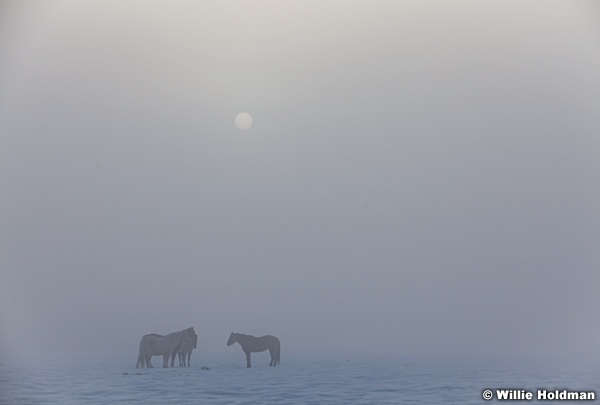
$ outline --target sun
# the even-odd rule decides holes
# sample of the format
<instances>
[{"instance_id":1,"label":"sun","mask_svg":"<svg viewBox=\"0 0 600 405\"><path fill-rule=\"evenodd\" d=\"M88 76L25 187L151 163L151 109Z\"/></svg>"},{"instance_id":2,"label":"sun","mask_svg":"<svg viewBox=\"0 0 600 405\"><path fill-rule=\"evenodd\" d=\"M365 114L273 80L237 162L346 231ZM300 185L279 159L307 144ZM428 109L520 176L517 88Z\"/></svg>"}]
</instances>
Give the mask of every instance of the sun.
<instances>
[{"instance_id":1,"label":"sun","mask_svg":"<svg viewBox=\"0 0 600 405\"><path fill-rule=\"evenodd\" d=\"M240 131L245 131L251 128L253 124L253 119L251 115L249 113L245 112L241 112L235 116L234 123L237 129L242 130Z\"/></svg>"}]
</instances>

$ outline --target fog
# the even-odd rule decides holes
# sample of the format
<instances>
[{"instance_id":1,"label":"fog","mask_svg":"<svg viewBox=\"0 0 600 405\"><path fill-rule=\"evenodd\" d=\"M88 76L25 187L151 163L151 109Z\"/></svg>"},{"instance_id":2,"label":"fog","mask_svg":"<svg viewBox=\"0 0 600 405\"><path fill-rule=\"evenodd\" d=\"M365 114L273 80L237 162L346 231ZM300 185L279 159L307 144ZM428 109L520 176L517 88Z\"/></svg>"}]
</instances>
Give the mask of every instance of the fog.
<instances>
[{"instance_id":1,"label":"fog","mask_svg":"<svg viewBox=\"0 0 600 405\"><path fill-rule=\"evenodd\" d=\"M454 1L375 1L31 2L3 1L0 10L0 352L95 350L131 351L134 362L140 337L147 333L169 333L195 325L199 355L225 352L230 331L280 337L283 356L330 353L395 354L474 354L599 352L600 262L600 10L590 2ZM249 131L237 131L232 119L242 110L251 114L255 123Z\"/></svg>"}]
</instances>

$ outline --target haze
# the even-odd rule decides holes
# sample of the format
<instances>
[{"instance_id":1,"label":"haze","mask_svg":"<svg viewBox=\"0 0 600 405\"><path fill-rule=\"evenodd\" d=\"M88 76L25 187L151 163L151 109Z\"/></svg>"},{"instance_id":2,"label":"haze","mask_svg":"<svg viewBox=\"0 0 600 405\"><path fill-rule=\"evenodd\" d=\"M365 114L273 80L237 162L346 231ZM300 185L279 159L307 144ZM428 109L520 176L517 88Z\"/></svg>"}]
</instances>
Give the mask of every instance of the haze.
<instances>
[{"instance_id":1,"label":"haze","mask_svg":"<svg viewBox=\"0 0 600 405\"><path fill-rule=\"evenodd\" d=\"M549 353L598 352L600 204L600 12L593 2L454 1L375 1L31 2L3 1L0 10L0 351L14 353L32 350L130 350L134 362L140 337L147 333L166 333L194 326L199 335L198 354L223 352L229 332L278 335L285 355L320 353L402 354L407 353ZM242 110L251 114L255 125L246 132L237 131L232 120Z\"/></svg>"}]
</instances>

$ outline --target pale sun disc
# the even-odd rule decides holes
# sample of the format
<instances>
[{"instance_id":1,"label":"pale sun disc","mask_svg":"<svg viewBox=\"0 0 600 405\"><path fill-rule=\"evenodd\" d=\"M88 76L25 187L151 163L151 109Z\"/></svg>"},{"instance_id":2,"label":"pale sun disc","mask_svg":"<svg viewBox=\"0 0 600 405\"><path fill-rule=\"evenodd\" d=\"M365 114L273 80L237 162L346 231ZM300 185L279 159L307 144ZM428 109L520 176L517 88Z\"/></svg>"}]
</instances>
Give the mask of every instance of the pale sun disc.
<instances>
[{"instance_id":1,"label":"pale sun disc","mask_svg":"<svg viewBox=\"0 0 600 405\"><path fill-rule=\"evenodd\" d=\"M244 112L240 112L242 113L237 114L234 120L234 125L235 123L236 128L242 131L245 131L251 128L253 124L253 120L252 116L248 113Z\"/></svg>"}]
</instances>

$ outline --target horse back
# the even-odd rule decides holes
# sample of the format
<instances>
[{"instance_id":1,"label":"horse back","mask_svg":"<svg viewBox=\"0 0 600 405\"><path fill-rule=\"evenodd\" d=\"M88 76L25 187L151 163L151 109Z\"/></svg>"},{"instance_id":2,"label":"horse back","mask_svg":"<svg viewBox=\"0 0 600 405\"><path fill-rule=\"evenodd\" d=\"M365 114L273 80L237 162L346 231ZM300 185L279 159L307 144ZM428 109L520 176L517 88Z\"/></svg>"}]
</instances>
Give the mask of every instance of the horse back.
<instances>
[{"instance_id":1,"label":"horse back","mask_svg":"<svg viewBox=\"0 0 600 405\"><path fill-rule=\"evenodd\" d=\"M280 342L278 338L272 335L265 335L260 338L269 344L269 346L279 346L280 344Z\"/></svg>"},{"instance_id":2,"label":"horse back","mask_svg":"<svg viewBox=\"0 0 600 405\"><path fill-rule=\"evenodd\" d=\"M262 351L275 349L279 347L279 339L274 336L270 335L266 335L259 337L249 336L246 342L246 346L252 351L257 352L262 352Z\"/></svg>"}]
</instances>

